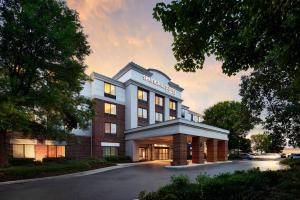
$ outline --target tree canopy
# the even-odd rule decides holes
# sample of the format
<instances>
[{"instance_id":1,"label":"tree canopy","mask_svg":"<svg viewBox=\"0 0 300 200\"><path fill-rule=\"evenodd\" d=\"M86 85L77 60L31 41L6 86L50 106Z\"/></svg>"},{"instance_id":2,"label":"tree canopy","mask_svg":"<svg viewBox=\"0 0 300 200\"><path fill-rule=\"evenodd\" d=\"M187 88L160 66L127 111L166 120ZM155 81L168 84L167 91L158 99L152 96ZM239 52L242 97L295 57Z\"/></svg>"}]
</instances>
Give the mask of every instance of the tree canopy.
<instances>
[{"instance_id":1,"label":"tree canopy","mask_svg":"<svg viewBox=\"0 0 300 200\"><path fill-rule=\"evenodd\" d=\"M233 1L223 0L219 1L209 0L204 1L194 0L178 0L168 4L158 3L154 9L153 17L161 22L165 31L171 32L173 36L173 50L177 63L174 68L188 72L192 72L202 68L206 56L214 55L222 64L223 72L228 75L234 75L243 70L249 70L250 75L243 77L241 87L242 102L251 110L254 117L261 117L264 127L282 146L285 138L289 138L289 143L295 146L300 145L300 64L300 1L295 0L281 1Z\"/></svg>"},{"instance_id":2,"label":"tree canopy","mask_svg":"<svg viewBox=\"0 0 300 200\"><path fill-rule=\"evenodd\" d=\"M259 134L253 135L251 137L251 141L253 145L253 149L256 151L260 151L260 153L266 152L264 153L266 153L270 151L271 141L271 139L269 135L265 133L261 134Z\"/></svg>"},{"instance_id":3,"label":"tree canopy","mask_svg":"<svg viewBox=\"0 0 300 200\"><path fill-rule=\"evenodd\" d=\"M230 131L228 145L229 149L241 149L241 146L245 144L248 147L242 150L249 151L249 142L244 140L246 133L253 128L255 123L256 119L251 117L247 111L245 110L240 102L232 101L223 101L225 102L220 102L205 110L204 113L204 123L226 129Z\"/></svg>"},{"instance_id":4,"label":"tree canopy","mask_svg":"<svg viewBox=\"0 0 300 200\"><path fill-rule=\"evenodd\" d=\"M80 95L82 85L88 78L85 74L86 65L84 63L84 59L91 51L79 20L78 14L76 11L69 9L64 1L52 0L37 0L33 1L13 0L5 0L0 2L0 116L0 131L19 131L30 134L48 137L62 137L78 126L82 127L86 127L92 115L91 102Z\"/></svg>"}]
</instances>

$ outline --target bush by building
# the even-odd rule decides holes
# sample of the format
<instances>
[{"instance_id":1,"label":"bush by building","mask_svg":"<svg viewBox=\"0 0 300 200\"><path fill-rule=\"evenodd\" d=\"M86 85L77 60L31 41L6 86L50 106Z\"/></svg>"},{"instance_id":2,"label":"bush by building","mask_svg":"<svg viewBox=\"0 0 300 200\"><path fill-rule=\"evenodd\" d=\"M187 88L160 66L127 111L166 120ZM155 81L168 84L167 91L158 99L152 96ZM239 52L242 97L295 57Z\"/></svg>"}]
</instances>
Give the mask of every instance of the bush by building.
<instances>
[{"instance_id":1,"label":"bush by building","mask_svg":"<svg viewBox=\"0 0 300 200\"><path fill-rule=\"evenodd\" d=\"M197 177L195 182L191 182L186 176L173 177L170 184L163 187L157 191L148 193L144 192L140 192L139 199L142 200L186 200L186 199L193 200L234 200L239 199L248 200L252 199L259 200L272 200L277 199L292 200L299 199L300 195L300 172L299 168L300 164L300 158L296 161L284 161L288 164L294 166L290 169L277 171L266 171L262 172L258 169L254 169L247 171L237 171L232 174L227 173L212 177L201 175Z\"/></svg>"}]
</instances>

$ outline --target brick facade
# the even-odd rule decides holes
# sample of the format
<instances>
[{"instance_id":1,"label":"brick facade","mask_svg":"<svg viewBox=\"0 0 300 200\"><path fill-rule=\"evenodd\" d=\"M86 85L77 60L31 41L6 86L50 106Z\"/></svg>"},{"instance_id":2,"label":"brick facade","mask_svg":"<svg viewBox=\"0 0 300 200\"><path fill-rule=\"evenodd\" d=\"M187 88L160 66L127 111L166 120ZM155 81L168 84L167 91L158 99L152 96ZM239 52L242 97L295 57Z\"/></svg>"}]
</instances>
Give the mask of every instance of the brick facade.
<instances>
[{"instance_id":1,"label":"brick facade","mask_svg":"<svg viewBox=\"0 0 300 200\"><path fill-rule=\"evenodd\" d=\"M187 165L187 136L183 134L174 134L173 137L173 160L171 163L171 165L175 166L178 165Z\"/></svg>"},{"instance_id":2,"label":"brick facade","mask_svg":"<svg viewBox=\"0 0 300 200\"><path fill-rule=\"evenodd\" d=\"M223 140L219 140L218 143L218 154L217 152L218 161L225 161L229 158L227 158L228 150L228 141Z\"/></svg>"},{"instance_id":3,"label":"brick facade","mask_svg":"<svg viewBox=\"0 0 300 200\"><path fill-rule=\"evenodd\" d=\"M195 136L193 137L192 138L192 163L204 163L204 143L205 139L201 137Z\"/></svg>"},{"instance_id":4,"label":"brick facade","mask_svg":"<svg viewBox=\"0 0 300 200\"><path fill-rule=\"evenodd\" d=\"M102 158L102 153L101 142L109 142L120 143L119 154L120 155L124 155L125 153L124 131L125 129L125 106L120 104L116 104L114 103L116 106L116 115L106 114L104 111L104 104L106 101L97 99L96 102L96 110L92 125L92 155L98 157ZM105 128L104 123L106 122L113 123L117 124L117 129L116 134L109 134L105 133ZM111 103L112 102L108 102L106 103Z\"/></svg>"},{"instance_id":5,"label":"brick facade","mask_svg":"<svg viewBox=\"0 0 300 200\"><path fill-rule=\"evenodd\" d=\"M65 149L66 157L74 158L77 159L89 157L91 156L91 137L87 136L76 136L76 139L73 141L68 142L68 144Z\"/></svg>"},{"instance_id":6,"label":"brick facade","mask_svg":"<svg viewBox=\"0 0 300 200\"><path fill-rule=\"evenodd\" d=\"M213 139L209 138L209 140L208 138L206 142L207 148L207 161L210 162L216 162L217 160L217 155L218 141L217 139Z\"/></svg>"},{"instance_id":7,"label":"brick facade","mask_svg":"<svg viewBox=\"0 0 300 200\"><path fill-rule=\"evenodd\" d=\"M0 165L6 164L7 162L6 146L6 132L0 132Z\"/></svg>"}]
</instances>

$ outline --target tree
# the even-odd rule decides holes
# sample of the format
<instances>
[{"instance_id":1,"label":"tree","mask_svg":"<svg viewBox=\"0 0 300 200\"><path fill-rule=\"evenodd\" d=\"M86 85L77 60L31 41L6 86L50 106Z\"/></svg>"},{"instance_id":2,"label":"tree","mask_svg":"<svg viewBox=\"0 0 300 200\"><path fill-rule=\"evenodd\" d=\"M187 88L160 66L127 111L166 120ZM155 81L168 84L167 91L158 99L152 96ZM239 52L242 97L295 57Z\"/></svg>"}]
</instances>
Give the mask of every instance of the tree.
<instances>
[{"instance_id":1,"label":"tree","mask_svg":"<svg viewBox=\"0 0 300 200\"><path fill-rule=\"evenodd\" d=\"M239 140L239 146L241 151L245 153L248 153L252 151L251 146L251 140L244 137L240 137Z\"/></svg>"},{"instance_id":2,"label":"tree","mask_svg":"<svg viewBox=\"0 0 300 200\"><path fill-rule=\"evenodd\" d=\"M84 63L84 59L90 52L90 48L82 29L77 12L68 8L65 2L56 0L37 0L33 1L13 0L3 0L0 4L0 108L0 132L13 131L18 131L36 136L58 138L63 138L74 128L78 126L82 127L86 127L92 115L92 103L87 99L79 95L83 85L88 78L85 74L86 65Z\"/></svg>"},{"instance_id":3,"label":"tree","mask_svg":"<svg viewBox=\"0 0 300 200\"><path fill-rule=\"evenodd\" d=\"M247 132L253 128L256 119L251 117L248 112L244 108L240 102L232 101L223 101L225 102L220 102L205 110L204 113L204 123L226 129L230 131L229 138L228 147L231 151L231 149L242 149L247 151L250 149L246 146L244 147L241 145L248 145L244 138Z\"/></svg>"},{"instance_id":4,"label":"tree","mask_svg":"<svg viewBox=\"0 0 300 200\"><path fill-rule=\"evenodd\" d=\"M241 91L242 101L254 117L260 117L264 126L272 137L277 138L278 144L283 145L284 138L288 138L290 143L295 146L300 145L300 138L299 134L300 126L300 47L300 1L293 0L285 1L231 1L223 0L219 1L209 0L205 1L193 0L178 0L168 4L158 3L154 9L154 18L162 22L165 31L171 32L173 36L173 51L177 62L175 69L192 72L202 68L206 56L215 55L217 60L221 61L223 72L230 76L244 70L250 69L251 74L242 79Z\"/></svg>"},{"instance_id":5,"label":"tree","mask_svg":"<svg viewBox=\"0 0 300 200\"><path fill-rule=\"evenodd\" d=\"M253 135L251 137L251 140L253 144L253 149L256 151L260 151L261 153L266 152L266 153L269 152L271 143L271 139L269 135L265 133L261 134Z\"/></svg>"}]
</instances>

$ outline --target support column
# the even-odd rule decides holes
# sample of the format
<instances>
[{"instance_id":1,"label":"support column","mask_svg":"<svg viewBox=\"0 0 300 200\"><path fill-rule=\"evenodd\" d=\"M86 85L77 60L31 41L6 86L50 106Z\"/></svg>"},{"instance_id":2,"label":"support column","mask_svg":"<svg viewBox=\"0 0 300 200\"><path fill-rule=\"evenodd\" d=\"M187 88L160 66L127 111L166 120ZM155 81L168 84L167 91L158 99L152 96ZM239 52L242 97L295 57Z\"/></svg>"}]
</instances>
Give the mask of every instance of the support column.
<instances>
[{"instance_id":1,"label":"support column","mask_svg":"<svg viewBox=\"0 0 300 200\"><path fill-rule=\"evenodd\" d=\"M207 147L207 161L210 162L216 162L217 160L217 155L218 141L217 139L213 139L209 138L211 139L207 139L206 143Z\"/></svg>"},{"instance_id":2,"label":"support column","mask_svg":"<svg viewBox=\"0 0 300 200\"><path fill-rule=\"evenodd\" d=\"M198 136L194 136L193 138L192 136L192 163L204 163L204 146L203 141L204 143L204 138L202 138Z\"/></svg>"},{"instance_id":3,"label":"support column","mask_svg":"<svg viewBox=\"0 0 300 200\"><path fill-rule=\"evenodd\" d=\"M127 141L126 142L126 150L125 148L126 152L126 156L132 157L131 158L134 163L135 162L139 161L138 154L138 147L137 143L133 140L129 140Z\"/></svg>"},{"instance_id":4,"label":"support column","mask_svg":"<svg viewBox=\"0 0 300 200\"><path fill-rule=\"evenodd\" d=\"M173 160L171 163L171 165L175 166L178 165L187 165L187 136L183 134L174 134L173 137Z\"/></svg>"},{"instance_id":5,"label":"support column","mask_svg":"<svg viewBox=\"0 0 300 200\"><path fill-rule=\"evenodd\" d=\"M218 151L217 155L218 159L218 161L227 161L228 157L227 159L228 149L228 141L224 140L219 140L218 143L218 148L217 146L218 150L216 151Z\"/></svg>"}]
</instances>

